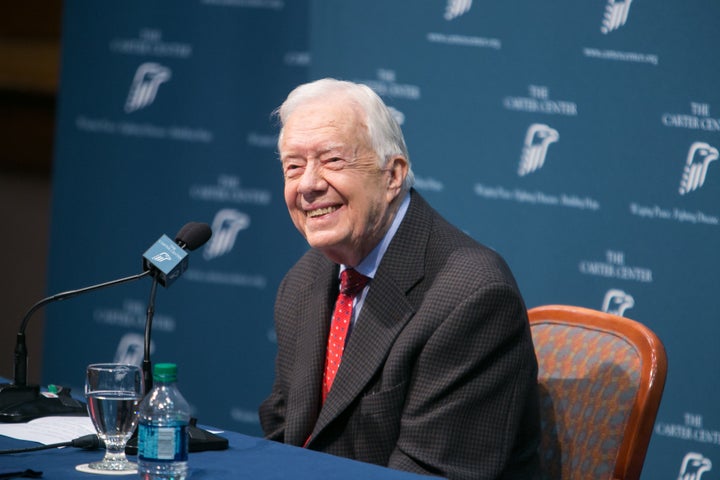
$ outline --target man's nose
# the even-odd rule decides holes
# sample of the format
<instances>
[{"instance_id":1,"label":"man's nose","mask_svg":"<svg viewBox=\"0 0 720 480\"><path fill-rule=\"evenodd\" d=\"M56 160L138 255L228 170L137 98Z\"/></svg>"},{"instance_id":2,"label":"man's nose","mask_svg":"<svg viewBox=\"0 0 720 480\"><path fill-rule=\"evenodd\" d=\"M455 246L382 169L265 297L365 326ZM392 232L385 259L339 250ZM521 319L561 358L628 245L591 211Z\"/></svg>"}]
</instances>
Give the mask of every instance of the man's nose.
<instances>
[{"instance_id":1,"label":"man's nose","mask_svg":"<svg viewBox=\"0 0 720 480\"><path fill-rule=\"evenodd\" d=\"M299 193L306 193L318 191L326 188L327 184L324 178L320 165L314 162L310 162L306 166L301 177L298 186Z\"/></svg>"}]
</instances>

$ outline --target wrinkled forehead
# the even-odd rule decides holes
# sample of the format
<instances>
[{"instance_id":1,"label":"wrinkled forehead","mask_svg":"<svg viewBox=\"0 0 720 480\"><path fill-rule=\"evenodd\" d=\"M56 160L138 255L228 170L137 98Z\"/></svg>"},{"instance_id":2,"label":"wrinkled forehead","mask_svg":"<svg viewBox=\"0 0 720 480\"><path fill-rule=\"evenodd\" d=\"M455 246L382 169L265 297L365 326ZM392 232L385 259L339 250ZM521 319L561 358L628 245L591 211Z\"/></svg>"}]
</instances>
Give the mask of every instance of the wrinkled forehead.
<instances>
[{"instance_id":1,"label":"wrinkled forehead","mask_svg":"<svg viewBox=\"0 0 720 480\"><path fill-rule=\"evenodd\" d=\"M278 145L281 155L288 150L313 148L326 150L331 148L354 147L369 145L368 130L365 120L366 116L360 106L353 102L330 98L310 101L296 107L286 118L279 139Z\"/></svg>"}]
</instances>

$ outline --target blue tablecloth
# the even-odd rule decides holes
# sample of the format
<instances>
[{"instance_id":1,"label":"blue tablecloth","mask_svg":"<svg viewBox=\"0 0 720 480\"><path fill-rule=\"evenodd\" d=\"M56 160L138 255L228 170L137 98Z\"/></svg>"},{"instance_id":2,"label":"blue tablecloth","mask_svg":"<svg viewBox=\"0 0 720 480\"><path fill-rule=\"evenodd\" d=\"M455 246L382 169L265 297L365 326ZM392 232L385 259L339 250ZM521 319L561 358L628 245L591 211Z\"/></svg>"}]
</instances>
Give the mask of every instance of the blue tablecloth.
<instances>
[{"instance_id":1,"label":"blue tablecloth","mask_svg":"<svg viewBox=\"0 0 720 480\"><path fill-rule=\"evenodd\" d=\"M191 453L189 457L190 480L211 479L215 480L240 479L268 480L307 479L366 479L411 480L429 477L421 476L355 461L232 432L225 432L220 435L229 439L229 450ZM43 472L43 478L47 480L121 478L133 479L137 476L107 476L82 473L75 470L76 465L98 460L104 455L101 450L89 451L70 447L66 448L5 455L0 455L0 474L31 469ZM0 436L0 450L34 446L38 444ZM135 456L129 456L129 460L134 460Z\"/></svg>"}]
</instances>

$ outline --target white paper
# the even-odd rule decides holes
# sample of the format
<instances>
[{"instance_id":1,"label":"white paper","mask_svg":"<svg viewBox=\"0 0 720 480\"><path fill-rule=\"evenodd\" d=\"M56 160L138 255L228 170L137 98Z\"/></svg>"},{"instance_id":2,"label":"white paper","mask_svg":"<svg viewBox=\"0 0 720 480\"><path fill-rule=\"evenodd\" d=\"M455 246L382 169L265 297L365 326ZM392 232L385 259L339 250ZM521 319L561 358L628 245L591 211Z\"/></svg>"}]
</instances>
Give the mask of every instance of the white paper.
<instances>
[{"instance_id":1,"label":"white paper","mask_svg":"<svg viewBox=\"0 0 720 480\"><path fill-rule=\"evenodd\" d=\"M67 442L79 437L96 433L96 431L89 417L85 416L50 416L35 419L26 423L0 423L0 434L9 437L21 440L33 441L47 445L51 444Z\"/></svg>"}]
</instances>

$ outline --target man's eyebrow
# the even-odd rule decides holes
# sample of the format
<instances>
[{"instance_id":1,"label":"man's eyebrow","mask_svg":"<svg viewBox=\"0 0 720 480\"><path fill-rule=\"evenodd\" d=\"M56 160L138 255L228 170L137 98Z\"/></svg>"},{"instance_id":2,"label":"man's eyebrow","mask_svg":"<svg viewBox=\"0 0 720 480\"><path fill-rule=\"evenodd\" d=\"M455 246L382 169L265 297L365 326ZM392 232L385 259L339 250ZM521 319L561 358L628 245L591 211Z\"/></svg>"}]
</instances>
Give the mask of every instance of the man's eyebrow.
<instances>
[{"instance_id":1,"label":"man's eyebrow","mask_svg":"<svg viewBox=\"0 0 720 480\"><path fill-rule=\"evenodd\" d=\"M282 154L280 155L280 159L281 161L292 160L303 158L303 156L299 154L294 153L290 152L292 153Z\"/></svg>"},{"instance_id":2,"label":"man's eyebrow","mask_svg":"<svg viewBox=\"0 0 720 480\"><path fill-rule=\"evenodd\" d=\"M318 151L318 156L324 155L330 153L340 150L344 150L344 145L340 144L332 144L324 147Z\"/></svg>"},{"instance_id":3,"label":"man's eyebrow","mask_svg":"<svg viewBox=\"0 0 720 480\"><path fill-rule=\"evenodd\" d=\"M331 144L323 146L315 152L312 156L319 158L320 157L337 152L344 153L346 149L346 145L337 143L339 144ZM307 157L304 153L300 153L292 150L288 152L280 155L280 160L306 159Z\"/></svg>"}]
</instances>

